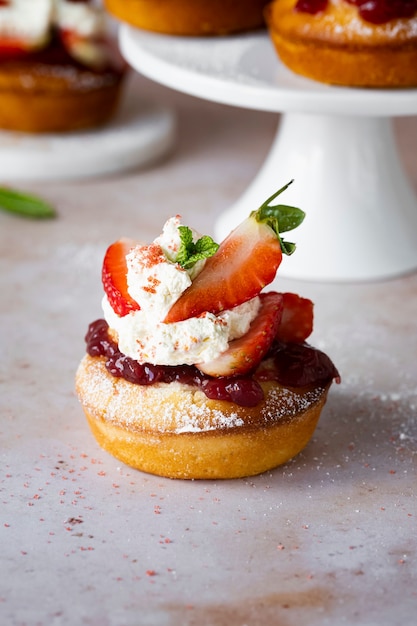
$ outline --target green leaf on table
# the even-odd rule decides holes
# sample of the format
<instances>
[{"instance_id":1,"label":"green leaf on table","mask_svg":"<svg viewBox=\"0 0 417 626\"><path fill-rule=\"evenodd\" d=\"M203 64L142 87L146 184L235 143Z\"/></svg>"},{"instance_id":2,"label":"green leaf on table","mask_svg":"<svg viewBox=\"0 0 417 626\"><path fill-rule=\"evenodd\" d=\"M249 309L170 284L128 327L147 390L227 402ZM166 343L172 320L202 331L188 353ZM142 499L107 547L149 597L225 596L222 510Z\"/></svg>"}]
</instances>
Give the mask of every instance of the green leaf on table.
<instances>
[{"instance_id":1,"label":"green leaf on table","mask_svg":"<svg viewBox=\"0 0 417 626\"><path fill-rule=\"evenodd\" d=\"M46 219L56 217L56 211L51 205L35 195L23 193L13 189L2 187L0 187L0 209L18 215L35 219Z\"/></svg>"}]
</instances>

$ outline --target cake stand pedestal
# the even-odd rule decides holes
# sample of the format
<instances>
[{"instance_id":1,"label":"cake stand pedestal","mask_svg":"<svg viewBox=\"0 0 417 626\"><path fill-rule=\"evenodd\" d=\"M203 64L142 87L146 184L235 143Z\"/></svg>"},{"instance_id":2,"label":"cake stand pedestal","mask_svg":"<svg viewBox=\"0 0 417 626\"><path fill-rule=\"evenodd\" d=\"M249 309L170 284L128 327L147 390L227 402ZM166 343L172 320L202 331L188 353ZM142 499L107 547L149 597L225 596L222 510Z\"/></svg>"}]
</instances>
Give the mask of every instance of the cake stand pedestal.
<instances>
[{"instance_id":1,"label":"cake stand pedestal","mask_svg":"<svg viewBox=\"0 0 417 626\"><path fill-rule=\"evenodd\" d=\"M119 36L122 53L136 70L165 85L195 96L225 104L282 113L273 145L260 171L239 200L219 218L215 226L215 235L219 241L271 194L290 180L295 181L280 199L282 203L297 205L307 213L302 225L285 238L298 244L296 253L282 262L280 276L310 280L347 281L385 279L411 272L417 268L417 198L405 174L397 149L393 128L393 116L417 114L417 90L374 90L341 88L324 85L296 76L279 62L267 34L261 33L215 39L181 38L152 34L122 25Z\"/></svg>"}]
</instances>

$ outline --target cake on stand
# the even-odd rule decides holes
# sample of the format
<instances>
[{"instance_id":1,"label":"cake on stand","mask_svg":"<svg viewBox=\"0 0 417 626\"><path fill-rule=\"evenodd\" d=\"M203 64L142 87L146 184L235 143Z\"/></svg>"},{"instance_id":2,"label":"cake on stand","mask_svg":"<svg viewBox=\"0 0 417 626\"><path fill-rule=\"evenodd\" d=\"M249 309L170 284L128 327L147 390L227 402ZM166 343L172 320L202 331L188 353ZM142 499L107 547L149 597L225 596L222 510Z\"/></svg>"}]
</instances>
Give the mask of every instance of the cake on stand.
<instances>
[{"instance_id":1,"label":"cake on stand","mask_svg":"<svg viewBox=\"0 0 417 626\"><path fill-rule=\"evenodd\" d=\"M124 87L119 107L112 119L102 127L66 133L46 133L34 134L10 131L0 131L0 168L3 181L43 181L77 179L94 176L101 176L147 165L162 157L172 148L176 135L176 119L173 111L167 107L154 102L144 100L141 94L136 94L134 81L128 80Z\"/></svg>"},{"instance_id":2,"label":"cake on stand","mask_svg":"<svg viewBox=\"0 0 417 626\"><path fill-rule=\"evenodd\" d=\"M290 180L295 180L280 201L301 207L307 213L304 222L289 238L297 244L297 252L287 264L284 258L279 275L298 279L332 281L352 281L385 279L411 272L417 268L417 198L405 174L396 145L392 117L417 114L417 89L399 90L359 89L327 86L295 75L280 63L267 33L263 32L220 38L183 38L149 33L124 25L120 27L119 40L122 53L136 71L164 85L191 95L224 104L281 113L274 142L262 167L241 198L221 216L215 226L215 235L219 241L267 197Z\"/></svg>"}]
</instances>

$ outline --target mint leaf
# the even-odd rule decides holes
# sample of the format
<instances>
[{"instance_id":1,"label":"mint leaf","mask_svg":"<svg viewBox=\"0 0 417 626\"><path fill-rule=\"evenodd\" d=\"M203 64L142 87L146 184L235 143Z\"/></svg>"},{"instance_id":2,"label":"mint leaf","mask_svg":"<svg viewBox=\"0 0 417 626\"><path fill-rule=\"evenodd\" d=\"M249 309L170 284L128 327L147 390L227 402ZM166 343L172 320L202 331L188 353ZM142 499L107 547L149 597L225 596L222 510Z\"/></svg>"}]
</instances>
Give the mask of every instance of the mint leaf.
<instances>
[{"instance_id":1,"label":"mint leaf","mask_svg":"<svg viewBox=\"0 0 417 626\"><path fill-rule=\"evenodd\" d=\"M179 226L178 229L180 234L181 244L175 261L185 269L188 269L192 267L199 261L213 256L219 247L210 236L203 236L194 243L191 229L186 226Z\"/></svg>"},{"instance_id":2,"label":"mint leaf","mask_svg":"<svg viewBox=\"0 0 417 626\"><path fill-rule=\"evenodd\" d=\"M37 219L54 218L56 215L55 209L49 204L40 198L30 194L26 194L12 189L0 187L0 209L22 216Z\"/></svg>"},{"instance_id":3,"label":"mint leaf","mask_svg":"<svg viewBox=\"0 0 417 626\"><path fill-rule=\"evenodd\" d=\"M268 224L276 234L280 242L283 253L289 255L293 253L296 247L294 243L285 242L280 233L289 231L294 229L300 225L304 219L305 213L300 209L292 206L284 205L269 205L272 201L292 184L292 180L276 192L265 201L258 210L252 213L257 220Z\"/></svg>"},{"instance_id":4,"label":"mint leaf","mask_svg":"<svg viewBox=\"0 0 417 626\"><path fill-rule=\"evenodd\" d=\"M183 268L190 256L193 252L194 243L193 242L192 232L190 228L185 226L179 226L178 228L181 240L181 244L177 255L176 262L180 264Z\"/></svg>"}]
</instances>

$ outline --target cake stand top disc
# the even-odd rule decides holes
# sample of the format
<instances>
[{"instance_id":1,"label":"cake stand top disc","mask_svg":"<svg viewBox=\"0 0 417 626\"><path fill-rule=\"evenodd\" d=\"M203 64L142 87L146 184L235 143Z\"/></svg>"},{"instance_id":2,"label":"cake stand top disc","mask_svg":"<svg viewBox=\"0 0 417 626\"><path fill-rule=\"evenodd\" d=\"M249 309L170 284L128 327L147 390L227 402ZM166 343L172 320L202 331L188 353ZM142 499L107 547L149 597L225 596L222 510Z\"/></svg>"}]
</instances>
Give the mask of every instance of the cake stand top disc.
<instances>
[{"instance_id":1,"label":"cake stand top disc","mask_svg":"<svg viewBox=\"0 0 417 626\"><path fill-rule=\"evenodd\" d=\"M277 57L267 32L260 32L217 38L194 38L162 35L139 30L123 24L118 35L122 53L138 72L164 85L185 93L224 104L274 112L290 112L376 116L400 116L417 114L417 89L359 89L330 86L298 76L286 68Z\"/></svg>"}]
</instances>

